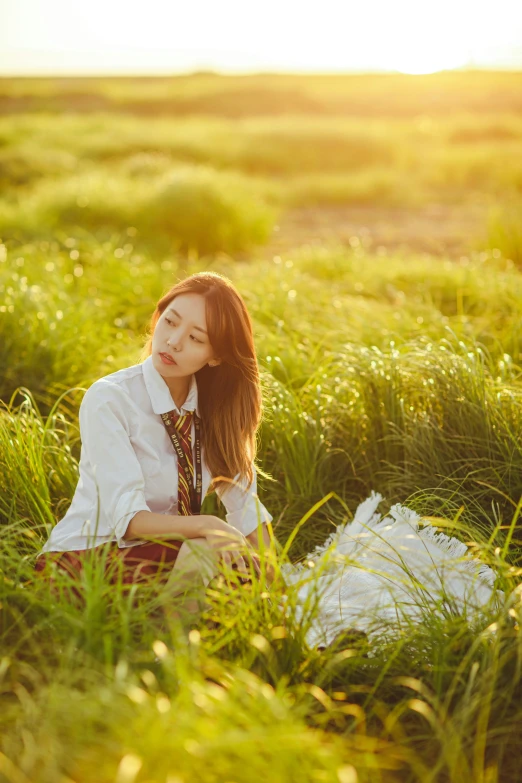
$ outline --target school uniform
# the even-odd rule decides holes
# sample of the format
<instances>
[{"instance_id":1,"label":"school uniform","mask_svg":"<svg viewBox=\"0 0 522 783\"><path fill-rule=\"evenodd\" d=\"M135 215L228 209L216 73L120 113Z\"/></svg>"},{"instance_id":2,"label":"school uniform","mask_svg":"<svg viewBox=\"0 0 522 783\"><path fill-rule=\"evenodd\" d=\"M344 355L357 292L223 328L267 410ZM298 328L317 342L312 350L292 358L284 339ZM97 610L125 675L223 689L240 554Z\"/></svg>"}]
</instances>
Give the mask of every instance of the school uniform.
<instances>
[{"instance_id":1,"label":"school uniform","mask_svg":"<svg viewBox=\"0 0 522 783\"><path fill-rule=\"evenodd\" d=\"M178 514L178 458L161 416L171 411L180 416L193 411L200 417L196 376L192 376L187 398L179 410L175 405L166 382L154 367L150 355L144 362L115 372L96 381L85 393L79 411L79 423L82 442L79 467L79 480L69 509L52 530L47 541L38 554L35 568L42 570L44 561L53 553L81 553L104 544L110 544L125 561L139 559L140 547L147 547L146 554L159 553L173 560L182 542L170 540L165 547L140 539L125 540L123 537L132 518L141 510L172 515ZM246 536L259 525L272 521L272 517L257 497L257 479L255 469L251 484L236 479L230 486L216 490L225 507L227 522ZM203 449L201 454L202 498L206 494L212 478L207 466ZM195 427L192 421L192 450L195 446ZM73 562L73 556L63 560Z\"/></svg>"}]
</instances>

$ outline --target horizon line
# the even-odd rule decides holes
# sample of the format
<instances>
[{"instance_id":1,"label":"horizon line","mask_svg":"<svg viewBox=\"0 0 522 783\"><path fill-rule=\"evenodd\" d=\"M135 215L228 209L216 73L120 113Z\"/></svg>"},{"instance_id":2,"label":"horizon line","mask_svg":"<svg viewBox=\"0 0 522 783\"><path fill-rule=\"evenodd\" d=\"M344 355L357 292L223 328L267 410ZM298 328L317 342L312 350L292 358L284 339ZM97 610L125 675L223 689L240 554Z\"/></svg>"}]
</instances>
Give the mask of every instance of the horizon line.
<instances>
[{"instance_id":1,"label":"horizon line","mask_svg":"<svg viewBox=\"0 0 522 783\"><path fill-rule=\"evenodd\" d=\"M370 68L338 70L327 69L300 70L234 70L207 68L193 69L186 71L159 70L155 71L111 71L103 72L80 70L82 71L43 72L5 72L0 69L0 79L12 78L17 79L23 79L88 78L165 78L199 76L309 76L313 75L328 76L375 75L396 75L412 77L435 76L444 73L489 72L522 73L522 61L520 64L506 65L464 65L453 68L445 68L423 73L412 73L396 69Z\"/></svg>"}]
</instances>

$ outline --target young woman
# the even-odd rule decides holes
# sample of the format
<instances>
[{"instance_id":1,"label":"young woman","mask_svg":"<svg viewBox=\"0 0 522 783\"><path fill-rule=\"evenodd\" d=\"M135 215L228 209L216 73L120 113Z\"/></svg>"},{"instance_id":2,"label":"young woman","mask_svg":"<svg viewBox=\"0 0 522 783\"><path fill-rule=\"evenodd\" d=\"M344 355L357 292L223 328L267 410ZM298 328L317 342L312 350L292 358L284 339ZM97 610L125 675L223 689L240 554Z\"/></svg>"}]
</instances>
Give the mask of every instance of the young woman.
<instances>
[{"instance_id":1,"label":"young woman","mask_svg":"<svg viewBox=\"0 0 522 783\"><path fill-rule=\"evenodd\" d=\"M245 575L260 571L255 551L260 540L270 546L269 524L273 518L258 499L255 462L256 434L261 419L262 403L251 321L243 300L230 281L214 273L198 273L174 285L157 304L151 320L150 334L142 355L143 362L102 377L87 390L80 407L79 420L82 445L77 488L67 513L55 526L37 558L36 569L41 572L50 560L73 574L80 572L85 555L91 548L109 549L107 563L113 566L115 558L123 564L123 579L126 584L174 567L185 539L204 540L216 557ZM225 507L227 523L212 515L200 514L202 501L209 490L215 490ZM109 571L114 580L116 569Z\"/></svg>"},{"instance_id":2,"label":"young woman","mask_svg":"<svg viewBox=\"0 0 522 783\"><path fill-rule=\"evenodd\" d=\"M144 361L99 379L87 391L80 406L81 453L79 482L68 512L52 531L37 560L36 569L44 570L48 558L75 574L81 570L83 557L91 548L109 550L108 564L123 563L124 581L132 582L165 566L167 572L175 567L189 539L205 540L207 547L246 576L257 563L255 549L259 542L269 545L271 516L257 497L255 440L261 414L261 393L250 318L241 296L227 279L213 273L200 273L175 285L158 303L151 320L151 335L144 349ZM403 617L407 622L419 617L426 608L433 613L480 610L495 596L493 571L477 559L469 558L465 544L440 532L409 509L396 505L384 519L376 510L382 496L374 493L358 507L352 522L341 526L300 564L281 564L281 573L288 588L296 587L297 614L315 606L319 611L311 612L306 642L320 648L364 630L370 634L391 623L396 631ZM214 488L226 508L226 523L214 516L200 514L202 498Z\"/></svg>"}]
</instances>

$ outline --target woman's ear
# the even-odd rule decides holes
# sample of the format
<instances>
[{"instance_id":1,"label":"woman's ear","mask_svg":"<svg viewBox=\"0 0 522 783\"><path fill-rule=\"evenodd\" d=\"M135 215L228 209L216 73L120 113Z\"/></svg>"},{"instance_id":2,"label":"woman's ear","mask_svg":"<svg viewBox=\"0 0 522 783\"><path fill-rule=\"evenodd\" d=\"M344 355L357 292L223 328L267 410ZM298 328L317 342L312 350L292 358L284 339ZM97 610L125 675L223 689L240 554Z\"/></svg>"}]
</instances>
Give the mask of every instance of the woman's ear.
<instances>
[{"instance_id":1,"label":"woman's ear","mask_svg":"<svg viewBox=\"0 0 522 783\"><path fill-rule=\"evenodd\" d=\"M222 361L221 359L213 359L208 362L208 364L210 367L214 367L220 365Z\"/></svg>"}]
</instances>

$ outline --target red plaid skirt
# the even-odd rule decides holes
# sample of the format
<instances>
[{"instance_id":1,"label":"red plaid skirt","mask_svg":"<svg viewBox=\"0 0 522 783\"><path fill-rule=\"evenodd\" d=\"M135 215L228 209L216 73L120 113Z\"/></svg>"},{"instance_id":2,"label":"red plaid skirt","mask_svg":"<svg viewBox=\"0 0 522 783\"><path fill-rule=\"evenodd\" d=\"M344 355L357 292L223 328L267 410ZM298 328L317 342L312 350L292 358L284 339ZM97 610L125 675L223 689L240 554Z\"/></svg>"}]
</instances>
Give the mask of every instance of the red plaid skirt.
<instances>
[{"instance_id":1,"label":"red plaid skirt","mask_svg":"<svg viewBox=\"0 0 522 783\"><path fill-rule=\"evenodd\" d=\"M105 561L105 575L108 581L113 585L120 577L123 584L132 584L146 581L149 577L158 575L160 579L167 579L176 560L183 541L173 541L167 545L156 543L144 544L121 548L114 542L102 544L94 548L97 554L107 553ZM35 571L47 575L52 583L54 582L51 563L55 563L61 569L76 579L82 574L85 558L91 555L93 549L59 552L46 552L38 557L35 564ZM80 595L79 591L75 590L76 595ZM121 564L121 577L118 576L120 571Z\"/></svg>"}]
</instances>

